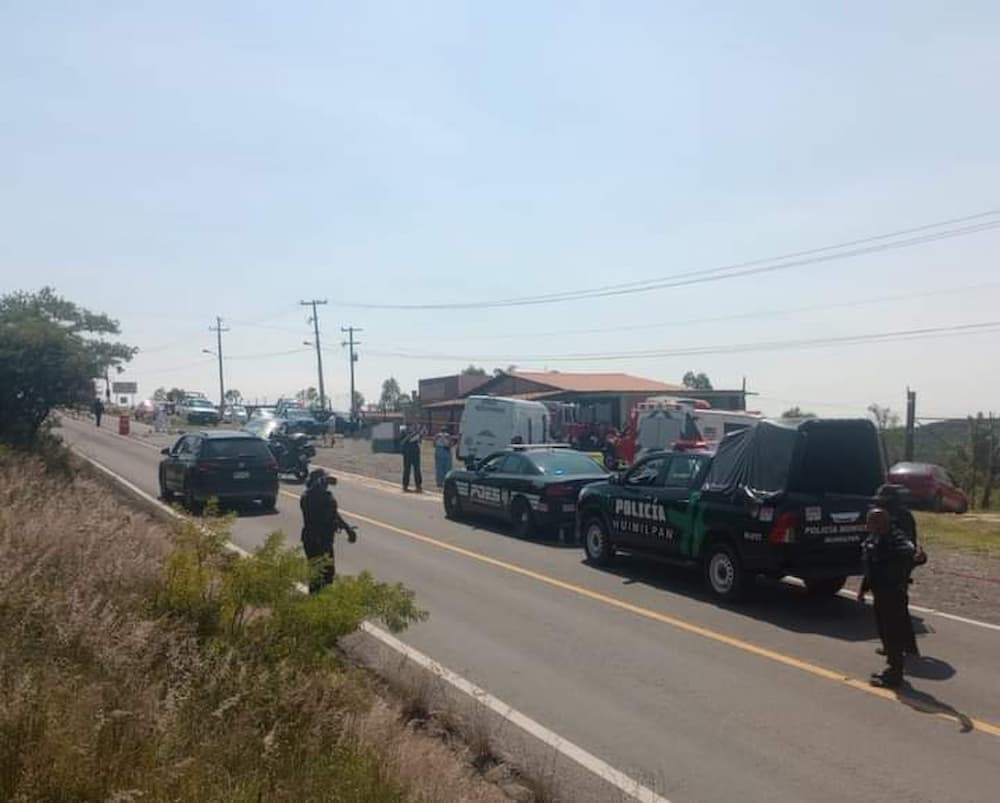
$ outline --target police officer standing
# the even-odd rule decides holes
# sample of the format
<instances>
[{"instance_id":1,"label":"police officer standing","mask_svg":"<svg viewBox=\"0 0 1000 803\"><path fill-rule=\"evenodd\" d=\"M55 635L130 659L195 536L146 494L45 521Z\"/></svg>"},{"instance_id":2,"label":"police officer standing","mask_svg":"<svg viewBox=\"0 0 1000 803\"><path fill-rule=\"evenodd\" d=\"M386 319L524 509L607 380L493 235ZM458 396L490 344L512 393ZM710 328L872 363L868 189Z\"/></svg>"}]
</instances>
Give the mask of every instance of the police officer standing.
<instances>
[{"instance_id":1,"label":"police officer standing","mask_svg":"<svg viewBox=\"0 0 1000 803\"><path fill-rule=\"evenodd\" d=\"M335 574L334 551L334 535L340 529L347 531L349 544L356 541L356 530L343 519L338 510L337 502L329 488L330 484L336 484L336 478L329 477L323 469L316 469L309 473L305 492L300 496L300 506L303 516L302 542L305 553L310 562L322 559L323 565L314 577L310 577L309 594L316 594L333 581Z\"/></svg>"},{"instance_id":2,"label":"police officer standing","mask_svg":"<svg viewBox=\"0 0 1000 803\"><path fill-rule=\"evenodd\" d=\"M899 528L915 547L913 567L923 565L927 562L926 553L919 547L916 522L913 515L902 502L903 495L906 489L902 486L893 484L884 484L876 491L876 504L888 512L892 520L893 525ZM909 594L909 586L912 582L912 578L908 578L906 592L907 616L906 614L907 634L905 653L914 656L919 656L919 649L917 645L912 620L908 610Z\"/></svg>"},{"instance_id":3,"label":"police officer standing","mask_svg":"<svg viewBox=\"0 0 1000 803\"><path fill-rule=\"evenodd\" d=\"M404 492L409 492L410 477L412 471L416 493L422 493L421 446L422 428L416 425L401 429L401 447L403 459L403 466L402 487Z\"/></svg>"},{"instance_id":4,"label":"police officer standing","mask_svg":"<svg viewBox=\"0 0 1000 803\"><path fill-rule=\"evenodd\" d=\"M106 407L100 397L95 397L92 407L93 413L96 420L96 425L99 429L101 425L101 421Z\"/></svg>"},{"instance_id":5,"label":"police officer standing","mask_svg":"<svg viewBox=\"0 0 1000 803\"><path fill-rule=\"evenodd\" d=\"M902 685L904 656L908 635L906 590L916 548L900 527L893 524L891 516L885 509L876 507L869 511L867 517L868 535L862 544L863 580L857 596L860 603L869 589L873 595L873 608L877 626L883 642L888 665L881 673L873 673L869 683L875 686L895 689Z\"/></svg>"}]
</instances>

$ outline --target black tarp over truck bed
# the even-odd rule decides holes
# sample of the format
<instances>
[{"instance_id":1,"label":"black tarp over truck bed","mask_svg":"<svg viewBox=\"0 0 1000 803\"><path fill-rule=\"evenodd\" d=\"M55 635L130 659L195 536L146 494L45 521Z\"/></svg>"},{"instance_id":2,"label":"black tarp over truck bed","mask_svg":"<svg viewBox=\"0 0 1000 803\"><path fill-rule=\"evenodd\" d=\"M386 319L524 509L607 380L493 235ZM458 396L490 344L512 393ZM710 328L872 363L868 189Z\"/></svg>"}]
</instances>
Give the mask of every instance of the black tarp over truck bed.
<instances>
[{"instance_id":1,"label":"black tarp over truck bed","mask_svg":"<svg viewBox=\"0 0 1000 803\"><path fill-rule=\"evenodd\" d=\"M766 421L730 434L722 441L703 485L703 491L729 493L741 488L755 500L763 502L785 493L828 495L873 496L884 479L885 469L877 431L872 422L862 419L814 419L794 426Z\"/></svg>"}]
</instances>

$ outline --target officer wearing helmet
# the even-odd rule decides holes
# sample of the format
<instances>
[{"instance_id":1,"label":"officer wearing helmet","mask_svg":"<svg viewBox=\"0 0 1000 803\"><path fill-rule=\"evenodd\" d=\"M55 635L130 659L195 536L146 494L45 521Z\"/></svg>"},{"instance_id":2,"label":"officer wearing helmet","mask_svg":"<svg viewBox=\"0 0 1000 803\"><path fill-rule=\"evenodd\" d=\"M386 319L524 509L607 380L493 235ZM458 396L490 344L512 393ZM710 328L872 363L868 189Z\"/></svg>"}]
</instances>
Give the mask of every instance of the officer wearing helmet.
<instances>
[{"instance_id":1,"label":"officer wearing helmet","mask_svg":"<svg viewBox=\"0 0 1000 803\"><path fill-rule=\"evenodd\" d=\"M919 547L916 522L913 515L903 502L903 498L907 491L904 486L893 484L884 484L876 491L875 504L888 512L894 526L899 528L913 544L915 549L913 567L924 565L927 561L926 553ZM919 656L919 649L917 645L911 617L908 610L909 592L908 586L912 583L912 578L908 577L906 595L907 613L906 617L907 633L905 652L910 655Z\"/></svg>"},{"instance_id":2,"label":"officer wearing helmet","mask_svg":"<svg viewBox=\"0 0 1000 803\"><path fill-rule=\"evenodd\" d=\"M317 571L310 580L309 589L310 594L318 593L323 587L332 583L335 575L334 550L334 536L338 530L346 530L349 543L354 543L357 537L355 528L348 524L339 513L336 500L329 487L336 484L336 478L328 476L324 469L314 469L308 476L306 489L300 498L300 506L303 516L302 542L304 551L311 563L316 562Z\"/></svg>"},{"instance_id":3,"label":"officer wearing helmet","mask_svg":"<svg viewBox=\"0 0 1000 803\"><path fill-rule=\"evenodd\" d=\"M900 527L894 524L891 516L885 508L875 507L868 512L866 521L869 533L862 545L863 580L857 596L861 602L867 591L871 591L874 599L873 606L876 622L883 644L888 666L880 673L873 673L870 681L872 685L888 688L897 688L902 685L904 657L908 635L906 590L916 548Z\"/></svg>"}]
</instances>

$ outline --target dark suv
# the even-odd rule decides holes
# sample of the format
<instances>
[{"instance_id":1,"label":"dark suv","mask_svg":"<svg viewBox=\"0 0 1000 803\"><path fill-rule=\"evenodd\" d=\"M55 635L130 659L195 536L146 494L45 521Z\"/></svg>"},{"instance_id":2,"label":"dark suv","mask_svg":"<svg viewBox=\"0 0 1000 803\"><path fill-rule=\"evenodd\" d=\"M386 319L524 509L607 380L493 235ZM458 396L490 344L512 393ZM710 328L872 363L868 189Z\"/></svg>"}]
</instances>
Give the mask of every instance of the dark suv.
<instances>
[{"instance_id":1,"label":"dark suv","mask_svg":"<svg viewBox=\"0 0 1000 803\"><path fill-rule=\"evenodd\" d=\"M164 456L159 468L159 484L161 496L167 502L179 495L189 510L196 512L211 498L217 498L220 503L240 503L260 501L265 509L275 509L278 491L277 464L265 441L247 432L221 430L185 434L170 448L162 449Z\"/></svg>"},{"instance_id":2,"label":"dark suv","mask_svg":"<svg viewBox=\"0 0 1000 803\"><path fill-rule=\"evenodd\" d=\"M865 514L885 472L877 430L866 420L813 420L792 427L765 421L725 437L714 455L705 451L653 453L626 473L582 490L577 507L578 533L590 562L608 564L618 550L648 554L703 568L709 589L721 599L737 599L755 575L800 577L813 595L833 595L842 588L848 576L860 574L860 543L866 530Z\"/></svg>"}]
</instances>

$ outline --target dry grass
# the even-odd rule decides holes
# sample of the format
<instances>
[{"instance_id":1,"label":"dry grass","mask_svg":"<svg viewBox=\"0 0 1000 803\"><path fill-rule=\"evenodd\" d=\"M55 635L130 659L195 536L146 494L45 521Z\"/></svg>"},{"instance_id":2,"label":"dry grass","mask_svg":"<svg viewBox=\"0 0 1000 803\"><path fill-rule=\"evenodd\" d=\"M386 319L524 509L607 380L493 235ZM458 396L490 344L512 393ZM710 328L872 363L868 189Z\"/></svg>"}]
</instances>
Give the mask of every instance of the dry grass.
<instances>
[{"instance_id":1,"label":"dry grass","mask_svg":"<svg viewBox=\"0 0 1000 803\"><path fill-rule=\"evenodd\" d=\"M1000 516L991 513L971 512L963 515L943 514L915 511L920 541L930 547L941 547L971 554L1000 557Z\"/></svg>"},{"instance_id":2,"label":"dry grass","mask_svg":"<svg viewBox=\"0 0 1000 803\"><path fill-rule=\"evenodd\" d=\"M393 709L373 694L365 675L331 662L266 658L223 639L206 639L195 622L162 610L164 561L174 548L172 531L117 501L100 483L85 476L52 474L39 460L0 454L0 759L0 799L20 801L142 800L185 801L335 800L339 801L502 800L503 794L485 782L444 743L413 732Z\"/></svg>"}]
</instances>

